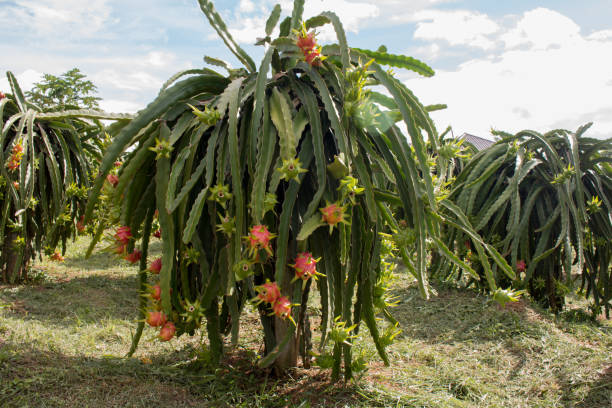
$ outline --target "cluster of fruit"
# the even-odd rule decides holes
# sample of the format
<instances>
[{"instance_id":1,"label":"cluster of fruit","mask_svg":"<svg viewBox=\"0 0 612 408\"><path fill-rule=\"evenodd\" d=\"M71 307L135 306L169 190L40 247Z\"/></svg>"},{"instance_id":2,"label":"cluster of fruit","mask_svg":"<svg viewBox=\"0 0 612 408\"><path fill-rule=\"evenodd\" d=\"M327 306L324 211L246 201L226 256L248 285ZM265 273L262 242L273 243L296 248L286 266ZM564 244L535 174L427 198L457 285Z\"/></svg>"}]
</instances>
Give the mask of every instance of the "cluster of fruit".
<instances>
[{"instance_id":1,"label":"cluster of fruit","mask_svg":"<svg viewBox=\"0 0 612 408\"><path fill-rule=\"evenodd\" d=\"M13 146L10 159L9 160L6 165L9 170L11 171L15 171L19 166L24 153L23 152L23 146L20 144L22 143L18 143Z\"/></svg>"},{"instance_id":2,"label":"cluster of fruit","mask_svg":"<svg viewBox=\"0 0 612 408\"><path fill-rule=\"evenodd\" d=\"M176 328L173 322L168 320L167 316L165 314L161 309L161 287L158 283L150 287L148 296L151 301L151 310L148 311L146 317L146 322L152 327L160 327L159 339L163 341L168 341L174 337L176 330ZM157 258L151 262L148 271L155 275L159 275L162 267L162 258Z\"/></svg>"}]
</instances>

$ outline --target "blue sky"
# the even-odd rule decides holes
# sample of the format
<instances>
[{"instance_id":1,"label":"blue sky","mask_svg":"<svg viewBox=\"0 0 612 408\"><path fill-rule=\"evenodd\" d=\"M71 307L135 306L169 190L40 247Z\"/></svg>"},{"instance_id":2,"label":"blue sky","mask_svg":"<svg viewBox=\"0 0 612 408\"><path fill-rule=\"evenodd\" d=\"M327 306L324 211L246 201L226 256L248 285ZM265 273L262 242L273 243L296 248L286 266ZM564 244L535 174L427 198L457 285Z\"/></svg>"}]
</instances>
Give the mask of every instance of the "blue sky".
<instances>
[{"instance_id":1,"label":"blue sky","mask_svg":"<svg viewBox=\"0 0 612 408\"><path fill-rule=\"evenodd\" d=\"M456 135L466 132L488 137L491 127L513 132L527 128L543 131L560 127L572 129L589 121L595 122L590 134L597 137L612 137L612 8L609 0L491 1L487 0L306 0L306 17L330 9L343 19L350 46L375 48L384 43L392 53L402 53L419 58L437 70L434 78L421 78L411 72L396 70L397 74L425 104L446 103L449 109L431 114L440 130L451 124ZM209 27L195 0L0 0L0 71L12 70L26 89L44 73L60 74L74 67L80 68L98 86L103 108L116 112L135 112L154 98L163 82L172 74L182 69L203 66L203 55L219 57L239 66ZM263 31L263 24L274 4L279 1L286 15L290 13L292 0L232 0L215 2L235 37L257 61L264 49L250 45ZM322 43L334 41L333 33L326 28L319 34ZM1 78L0 90L7 90L7 81Z\"/></svg>"}]
</instances>

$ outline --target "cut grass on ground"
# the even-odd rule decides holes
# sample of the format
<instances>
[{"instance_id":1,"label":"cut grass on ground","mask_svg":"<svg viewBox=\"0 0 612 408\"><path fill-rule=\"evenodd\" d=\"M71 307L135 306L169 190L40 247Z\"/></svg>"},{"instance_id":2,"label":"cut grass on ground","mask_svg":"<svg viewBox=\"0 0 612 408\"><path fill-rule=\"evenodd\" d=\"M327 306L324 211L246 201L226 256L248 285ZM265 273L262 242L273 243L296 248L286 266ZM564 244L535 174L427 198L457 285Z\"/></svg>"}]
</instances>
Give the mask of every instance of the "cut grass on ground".
<instances>
[{"instance_id":1,"label":"cut grass on ground","mask_svg":"<svg viewBox=\"0 0 612 408\"><path fill-rule=\"evenodd\" d=\"M208 368L200 336L179 338L167 343L157 341L153 330L147 328L135 357L128 359L123 357L129 348L135 325L137 298L136 268L105 254L83 259L89 240L82 238L69 247L65 262L60 264L45 260L35 266L44 276L39 283L18 287L0 286L0 407L144 407L155 406L192 407L386 406L395 407L573 407L589 408L612 407L612 325L607 321L579 321L575 312L554 316L523 300L504 309L469 291L438 287L439 296L424 302L411 281L402 275L393 289L400 302L393 312L404 331L390 348L392 367L385 367L380 363L366 329L362 328L356 343L369 360L369 370L353 385L332 384L327 371L297 369L282 382L254 366L262 341L255 314L247 314L241 327L241 342L235 350L229 350L221 368ZM159 254L159 244L153 243L151 258ZM314 310L318 305L314 300L309 306Z\"/></svg>"}]
</instances>

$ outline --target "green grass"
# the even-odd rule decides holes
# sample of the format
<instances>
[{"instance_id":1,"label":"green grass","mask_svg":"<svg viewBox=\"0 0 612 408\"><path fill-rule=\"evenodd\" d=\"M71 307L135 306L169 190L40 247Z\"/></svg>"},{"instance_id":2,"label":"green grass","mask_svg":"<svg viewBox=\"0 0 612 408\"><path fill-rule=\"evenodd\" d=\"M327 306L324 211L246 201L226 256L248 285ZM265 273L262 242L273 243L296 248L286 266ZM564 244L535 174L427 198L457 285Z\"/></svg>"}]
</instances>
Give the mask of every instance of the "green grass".
<instances>
[{"instance_id":1,"label":"green grass","mask_svg":"<svg viewBox=\"0 0 612 408\"><path fill-rule=\"evenodd\" d=\"M125 358L135 326L136 306L136 268L105 254L98 254L87 260L83 258L88 241L82 238L70 246L64 264L45 261L35 264L42 276L36 283L21 287L0 286L0 407L121 407L160 406L183 407L387 406L430 407L570 407L593 408L612 406L612 324L607 321L591 322L576 310L554 316L525 301L503 309L471 291L438 287L438 296L429 301L420 300L416 286L408 278L399 278L393 290L401 301L392 311L404 331L390 348L392 367L385 367L379 362L364 326L355 342L369 358L369 370L355 383L347 385L332 383L326 371L297 369L283 381L254 366L262 341L255 314L247 314L242 324L240 347L229 350L221 368L208 368L200 336L185 337L166 343L157 342L153 329L146 329L140 346L133 358ZM160 252L159 243L153 243L151 258Z\"/></svg>"}]
</instances>

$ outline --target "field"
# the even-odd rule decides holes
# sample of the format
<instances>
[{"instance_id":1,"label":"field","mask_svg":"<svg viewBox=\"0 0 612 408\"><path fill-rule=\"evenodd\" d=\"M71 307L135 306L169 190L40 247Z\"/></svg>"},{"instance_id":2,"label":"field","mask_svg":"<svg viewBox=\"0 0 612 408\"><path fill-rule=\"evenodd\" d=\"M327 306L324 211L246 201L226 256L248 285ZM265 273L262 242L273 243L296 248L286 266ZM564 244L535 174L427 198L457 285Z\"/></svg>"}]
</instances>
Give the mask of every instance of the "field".
<instances>
[{"instance_id":1,"label":"field","mask_svg":"<svg viewBox=\"0 0 612 408\"><path fill-rule=\"evenodd\" d=\"M125 358L135 326L137 297L136 268L105 254L97 253L89 259L83 259L88 240L81 238L69 247L65 262L57 263L44 260L35 264L36 280L25 286L0 286L0 407L141 407L157 406L190 407L382 406L397 407L612 407L612 322L603 320L592 321L576 307L585 306L575 299L568 310L556 317L526 301L501 308L484 297L470 291L438 287L438 296L429 301L422 301L413 282L403 275L396 281L394 291L401 301L392 311L404 331L390 348L392 367L385 367L379 362L367 333L361 332L356 343L369 358L369 369L358 381L348 384L332 384L327 373L316 368L309 370L297 369L281 381L254 366L261 341L255 313L245 314L239 347L228 352L221 368L210 368L206 363L206 351L200 344L200 336L161 343L155 339L153 330L145 330L139 349L133 358ZM157 242L152 245L152 257L160 252Z\"/></svg>"}]
</instances>

